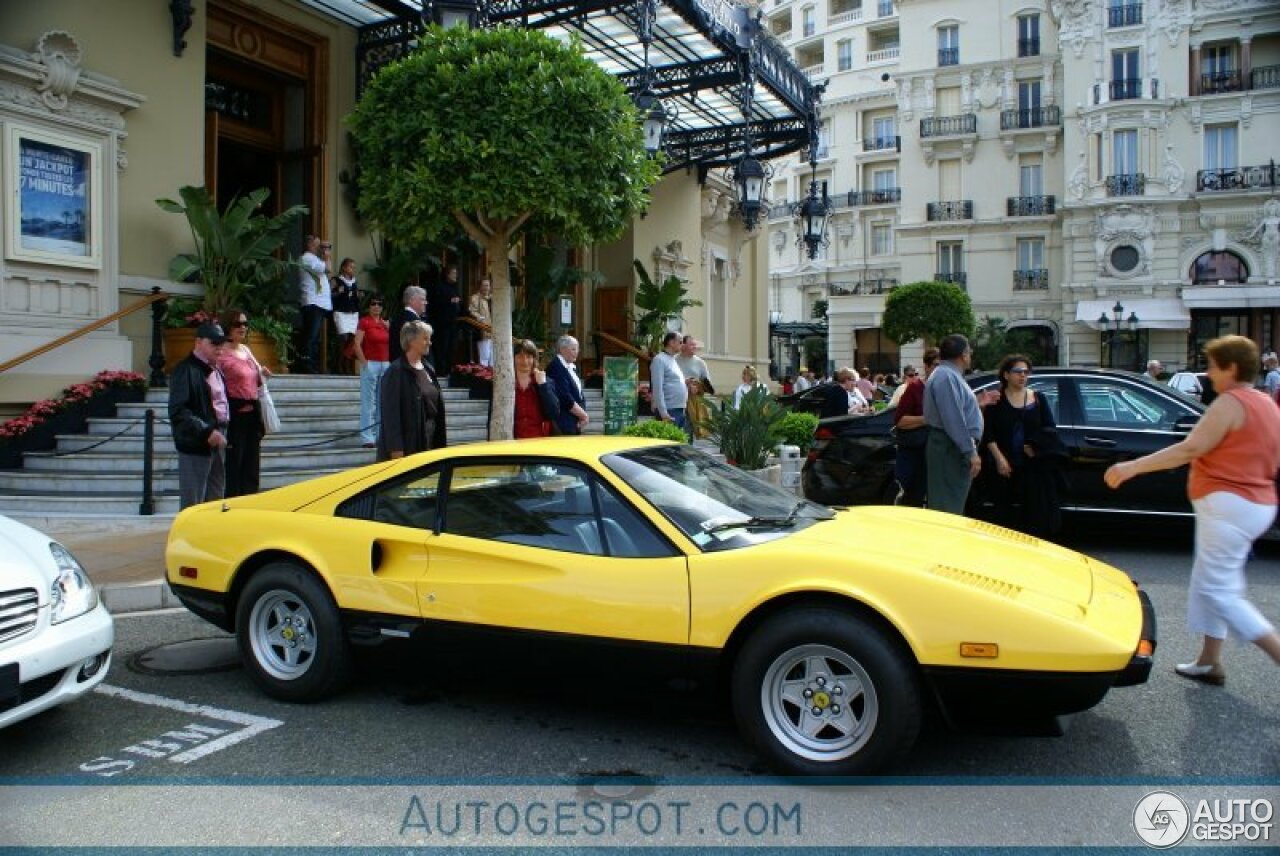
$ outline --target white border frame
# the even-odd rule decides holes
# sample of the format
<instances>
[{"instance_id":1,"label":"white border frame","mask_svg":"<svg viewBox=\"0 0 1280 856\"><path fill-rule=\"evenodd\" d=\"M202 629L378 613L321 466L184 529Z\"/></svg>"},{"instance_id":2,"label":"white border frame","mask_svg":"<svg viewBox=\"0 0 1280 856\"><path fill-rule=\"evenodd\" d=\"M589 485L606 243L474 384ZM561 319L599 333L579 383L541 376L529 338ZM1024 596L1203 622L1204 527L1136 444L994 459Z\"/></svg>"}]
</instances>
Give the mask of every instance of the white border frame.
<instances>
[{"instance_id":1,"label":"white border frame","mask_svg":"<svg viewBox=\"0 0 1280 856\"><path fill-rule=\"evenodd\" d=\"M9 224L5 232L6 257L13 260L80 268L101 269L103 260L103 153L101 144L81 138L22 124L10 123L5 127L4 144L4 179L0 183L6 190L5 213ZM21 242L21 197L19 183L19 142L22 138L45 144L71 149L88 155L89 166L87 182L89 222L86 235L90 253L83 256L24 248Z\"/></svg>"}]
</instances>

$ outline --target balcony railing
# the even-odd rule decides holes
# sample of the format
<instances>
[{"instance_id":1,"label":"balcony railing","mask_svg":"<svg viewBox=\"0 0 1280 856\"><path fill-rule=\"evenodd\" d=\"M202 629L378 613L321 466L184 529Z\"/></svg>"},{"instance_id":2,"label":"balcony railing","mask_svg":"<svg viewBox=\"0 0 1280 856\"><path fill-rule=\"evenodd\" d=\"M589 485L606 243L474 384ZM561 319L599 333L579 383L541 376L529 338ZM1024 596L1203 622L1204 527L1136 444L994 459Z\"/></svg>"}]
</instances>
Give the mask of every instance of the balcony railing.
<instances>
[{"instance_id":1,"label":"balcony railing","mask_svg":"<svg viewBox=\"0 0 1280 856\"><path fill-rule=\"evenodd\" d=\"M1053 215L1056 210L1056 198L1052 195L1045 196L1033 196L1011 197L1007 198L1007 216L1013 217L1044 216Z\"/></svg>"},{"instance_id":2,"label":"balcony railing","mask_svg":"<svg viewBox=\"0 0 1280 856\"><path fill-rule=\"evenodd\" d=\"M857 22L862 20L863 14L861 9L855 9L855 10L843 12L835 15L828 19L831 26L849 23Z\"/></svg>"},{"instance_id":3,"label":"balcony railing","mask_svg":"<svg viewBox=\"0 0 1280 856\"><path fill-rule=\"evenodd\" d=\"M960 116L933 117L921 119L920 134L922 138L976 133L976 114L965 114Z\"/></svg>"},{"instance_id":4,"label":"balcony railing","mask_svg":"<svg viewBox=\"0 0 1280 856\"><path fill-rule=\"evenodd\" d=\"M1213 94L1240 91L1242 87L1242 77L1240 69L1214 72L1201 74L1200 88L1201 94Z\"/></svg>"},{"instance_id":5,"label":"balcony railing","mask_svg":"<svg viewBox=\"0 0 1280 856\"><path fill-rule=\"evenodd\" d=\"M1145 174L1141 173L1133 174L1108 175L1105 180L1107 193L1108 196L1140 196L1145 194Z\"/></svg>"},{"instance_id":6,"label":"balcony railing","mask_svg":"<svg viewBox=\"0 0 1280 856\"><path fill-rule=\"evenodd\" d=\"M1265 165L1206 170L1197 171L1197 192L1268 189L1275 189L1280 178L1280 170L1273 161Z\"/></svg>"},{"instance_id":7,"label":"balcony railing","mask_svg":"<svg viewBox=\"0 0 1280 856\"><path fill-rule=\"evenodd\" d=\"M927 221L950 221L969 220L973 218L973 202L969 200L931 202L927 204Z\"/></svg>"},{"instance_id":8,"label":"balcony railing","mask_svg":"<svg viewBox=\"0 0 1280 856\"><path fill-rule=\"evenodd\" d=\"M866 62L871 63L897 59L900 54L900 46L893 46L884 49L868 51Z\"/></svg>"},{"instance_id":9,"label":"balcony railing","mask_svg":"<svg viewBox=\"0 0 1280 856\"><path fill-rule=\"evenodd\" d=\"M878 295L888 293L899 285L899 280L895 278L874 278L857 281L839 282L830 283L829 292L831 296Z\"/></svg>"},{"instance_id":10,"label":"balcony railing","mask_svg":"<svg viewBox=\"0 0 1280 856\"><path fill-rule=\"evenodd\" d=\"M1108 8L1108 27L1112 28L1137 25L1143 22L1143 4L1138 4L1113 5Z\"/></svg>"},{"instance_id":11,"label":"balcony railing","mask_svg":"<svg viewBox=\"0 0 1280 856\"><path fill-rule=\"evenodd\" d=\"M1254 68L1251 72L1251 89L1280 88L1280 65L1269 66Z\"/></svg>"},{"instance_id":12,"label":"balcony railing","mask_svg":"<svg viewBox=\"0 0 1280 856\"><path fill-rule=\"evenodd\" d=\"M862 147L864 152L893 150L901 152L900 137L896 135L889 137L864 137Z\"/></svg>"},{"instance_id":13,"label":"balcony railing","mask_svg":"<svg viewBox=\"0 0 1280 856\"><path fill-rule=\"evenodd\" d=\"M950 47L948 48L938 48L938 54L937 63L939 67L956 65L959 64L959 47Z\"/></svg>"},{"instance_id":14,"label":"balcony railing","mask_svg":"<svg viewBox=\"0 0 1280 856\"><path fill-rule=\"evenodd\" d=\"M1001 112L1001 130L1036 128L1048 125L1055 126L1061 124L1061 111L1057 104L1041 107L1005 110Z\"/></svg>"},{"instance_id":15,"label":"balcony railing","mask_svg":"<svg viewBox=\"0 0 1280 856\"><path fill-rule=\"evenodd\" d=\"M1109 88L1111 101L1142 98L1142 80L1138 78L1129 79L1111 80Z\"/></svg>"},{"instance_id":16,"label":"balcony railing","mask_svg":"<svg viewBox=\"0 0 1280 856\"><path fill-rule=\"evenodd\" d=\"M855 207L884 204L893 204L901 202L901 187L856 191L849 191L842 201L849 207Z\"/></svg>"},{"instance_id":17,"label":"balcony railing","mask_svg":"<svg viewBox=\"0 0 1280 856\"><path fill-rule=\"evenodd\" d=\"M1044 269L1013 270L1013 291L1046 290L1049 286L1049 271Z\"/></svg>"},{"instance_id":18,"label":"balcony railing","mask_svg":"<svg viewBox=\"0 0 1280 856\"><path fill-rule=\"evenodd\" d=\"M1020 38L1017 45L1018 57L1032 57L1040 55L1040 38L1030 38L1022 39Z\"/></svg>"},{"instance_id":19,"label":"balcony railing","mask_svg":"<svg viewBox=\"0 0 1280 856\"><path fill-rule=\"evenodd\" d=\"M934 281L939 282L952 283L964 287L967 283L967 272L959 271L961 272L935 272Z\"/></svg>"}]
</instances>

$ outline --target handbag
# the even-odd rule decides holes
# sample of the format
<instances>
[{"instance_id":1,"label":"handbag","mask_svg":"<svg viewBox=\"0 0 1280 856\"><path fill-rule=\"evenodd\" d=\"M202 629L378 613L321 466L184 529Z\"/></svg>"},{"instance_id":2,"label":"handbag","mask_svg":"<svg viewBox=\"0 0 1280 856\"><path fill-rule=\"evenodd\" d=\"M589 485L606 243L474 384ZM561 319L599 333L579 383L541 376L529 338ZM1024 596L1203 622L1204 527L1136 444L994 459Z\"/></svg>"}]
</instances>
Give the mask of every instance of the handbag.
<instances>
[{"instance_id":1,"label":"handbag","mask_svg":"<svg viewBox=\"0 0 1280 856\"><path fill-rule=\"evenodd\" d=\"M903 430L894 425L890 432L896 445L900 448L923 448L927 442L930 430L928 426L912 429Z\"/></svg>"},{"instance_id":2,"label":"handbag","mask_svg":"<svg viewBox=\"0 0 1280 856\"><path fill-rule=\"evenodd\" d=\"M259 390L259 403L264 432L266 434L278 433L281 429L281 422L268 386L264 382Z\"/></svg>"}]
</instances>

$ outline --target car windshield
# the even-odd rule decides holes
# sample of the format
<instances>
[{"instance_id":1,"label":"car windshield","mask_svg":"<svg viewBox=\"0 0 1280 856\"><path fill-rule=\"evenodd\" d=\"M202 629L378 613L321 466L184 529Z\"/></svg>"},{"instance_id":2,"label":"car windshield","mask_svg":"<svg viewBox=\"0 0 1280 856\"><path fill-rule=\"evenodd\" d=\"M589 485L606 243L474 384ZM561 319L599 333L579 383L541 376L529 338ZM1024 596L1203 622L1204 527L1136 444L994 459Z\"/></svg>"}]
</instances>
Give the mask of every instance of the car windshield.
<instances>
[{"instance_id":1,"label":"car windshield","mask_svg":"<svg viewBox=\"0 0 1280 856\"><path fill-rule=\"evenodd\" d=\"M704 551L740 548L775 539L835 516L831 510L774 487L743 471L720 462L686 444L641 449L605 456L603 463L647 500Z\"/></svg>"}]
</instances>

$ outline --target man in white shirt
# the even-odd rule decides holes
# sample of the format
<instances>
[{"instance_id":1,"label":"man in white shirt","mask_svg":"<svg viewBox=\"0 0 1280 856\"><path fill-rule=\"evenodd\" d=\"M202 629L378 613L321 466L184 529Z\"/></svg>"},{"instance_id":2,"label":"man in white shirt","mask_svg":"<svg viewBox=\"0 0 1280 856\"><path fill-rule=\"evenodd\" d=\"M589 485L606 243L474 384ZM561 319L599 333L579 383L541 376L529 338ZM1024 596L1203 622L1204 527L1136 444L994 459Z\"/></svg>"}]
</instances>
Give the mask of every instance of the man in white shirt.
<instances>
[{"instance_id":1,"label":"man in white shirt","mask_svg":"<svg viewBox=\"0 0 1280 856\"><path fill-rule=\"evenodd\" d=\"M329 275L332 243L324 242L317 236L309 235L306 239L306 250L299 260L302 269L298 272L304 334L303 338L304 344L301 369L303 373L317 373L321 367L320 350L321 334L325 321L332 313L332 301Z\"/></svg>"},{"instance_id":2,"label":"man in white shirt","mask_svg":"<svg viewBox=\"0 0 1280 856\"><path fill-rule=\"evenodd\" d=\"M1159 377L1163 370L1163 366L1160 361L1153 359L1147 363L1146 374L1154 381L1159 382Z\"/></svg>"},{"instance_id":3,"label":"man in white shirt","mask_svg":"<svg viewBox=\"0 0 1280 856\"><path fill-rule=\"evenodd\" d=\"M794 392L799 393L806 391L812 387L811 372L806 371L800 373L796 379L794 385Z\"/></svg>"},{"instance_id":4,"label":"man in white shirt","mask_svg":"<svg viewBox=\"0 0 1280 856\"><path fill-rule=\"evenodd\" d=\"M687 432L688 428L686 414L688 391L684 376L674 357L680 348L681 338L679 333L669 332L664 336L662 344L663 350L652 359L650 367L650 378L653 409L661 420L671 422Z\"/></svg>"}]
</instances>

